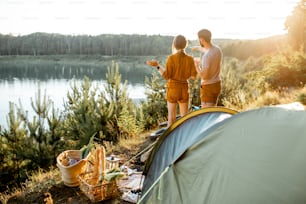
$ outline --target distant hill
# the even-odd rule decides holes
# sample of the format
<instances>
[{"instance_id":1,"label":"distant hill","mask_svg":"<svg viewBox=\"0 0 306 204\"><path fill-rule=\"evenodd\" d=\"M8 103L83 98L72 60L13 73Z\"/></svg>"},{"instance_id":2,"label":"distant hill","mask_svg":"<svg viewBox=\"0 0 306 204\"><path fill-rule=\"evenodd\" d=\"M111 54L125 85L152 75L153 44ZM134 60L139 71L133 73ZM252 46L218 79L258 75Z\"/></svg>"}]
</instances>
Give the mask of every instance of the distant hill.
<instances>
[{"instance_id":1,"label":"distant hill","mask_svg":"<svg viewBox=\"0 0 306 204\"><path fill-rule=\"evenodd\" d=\"M224 54L224 56L233 57L243 60L246 59L251 56L256 57L257 57L275 52L282 49L285 49L286 45L288 45L287 35L277 35L279 36L274 36L266 38L254 40L228 40L224 39L220 40L215 40L215 43L219 45L222 49Z\"/></svg>"}]
</instances>

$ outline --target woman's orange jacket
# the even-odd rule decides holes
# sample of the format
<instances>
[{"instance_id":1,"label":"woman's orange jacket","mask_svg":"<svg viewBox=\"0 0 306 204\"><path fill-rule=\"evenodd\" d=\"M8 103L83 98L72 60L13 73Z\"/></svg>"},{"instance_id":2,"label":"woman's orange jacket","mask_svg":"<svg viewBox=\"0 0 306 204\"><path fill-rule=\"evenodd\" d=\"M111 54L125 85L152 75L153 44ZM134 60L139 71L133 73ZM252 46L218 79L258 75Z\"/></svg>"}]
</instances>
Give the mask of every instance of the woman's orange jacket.
<instances>
[{"instance_id":1,"label":"woman's orange jacket","mask_svg":"<svg viewBox=\"0 0 306 204\"><path fill-rule=\"evenodd\" d=\"M193 58L189 55L188 55L181 51L178 51L178 52L169 56L166 63L165 68L165 70L162 75L167 81L167 85L174 83L176 84L179 83L187 84L187 80L191 77L196 77L197 74Z\"/></svg>"}]
</instances>

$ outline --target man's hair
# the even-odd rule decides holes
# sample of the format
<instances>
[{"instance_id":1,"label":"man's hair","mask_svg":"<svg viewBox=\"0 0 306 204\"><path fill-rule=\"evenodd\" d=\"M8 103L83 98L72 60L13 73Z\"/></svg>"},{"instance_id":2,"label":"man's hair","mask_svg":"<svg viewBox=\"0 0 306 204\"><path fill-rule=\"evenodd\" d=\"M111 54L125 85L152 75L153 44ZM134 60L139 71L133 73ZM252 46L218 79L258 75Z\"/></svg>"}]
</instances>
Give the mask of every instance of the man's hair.
<instances>
[{"instance_id":1,"label":"man's hair","mask_svg":"<svg viewBox=\"0 0 306 204\"><path fill-rule=\"evenodd\" d=\"M199 38L203 38L206 42L210 43L211 41L211 32L210 31L206 29L203 29L198 32L198 36Z\"/></svg>"},{"instance_id":2,"label":"man's hair","mask_svg":"<svg viewBox=\"0 0 306 204\"><path fill-rule=\"evenodd\" d=\"M173 41L173 44L174 48L178 49L176 50L181 50L186 48L187 44L187 40L184 36L180 35L179 35L175 37Z\"/></svg>"}]
</instances>

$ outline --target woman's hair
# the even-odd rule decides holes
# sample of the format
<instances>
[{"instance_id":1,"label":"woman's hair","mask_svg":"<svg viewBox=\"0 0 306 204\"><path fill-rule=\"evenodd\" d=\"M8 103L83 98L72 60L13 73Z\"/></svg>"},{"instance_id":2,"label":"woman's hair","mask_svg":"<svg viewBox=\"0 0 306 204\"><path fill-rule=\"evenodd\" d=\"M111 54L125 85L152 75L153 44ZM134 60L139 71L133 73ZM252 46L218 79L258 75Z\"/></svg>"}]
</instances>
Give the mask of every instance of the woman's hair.
<instances>
[{"instance_id":1,"label":"woman's hair","mask_svg":"<svg viewBox=\"0 0 306 204\"><path fill-rule=\"evenodd\" d=\"M210 43L211 41L211 32L210 31L206 29L203 29L198 32L198 36L199 38L203 38L206 42Z\"/></svg>"},{"instance_id":2,"label":"woman's hair","mask_svg":"<svg viewBox=\"0 0 306 204\"><path fill-rule=\"evenodd\" d=\"M179 35L175 37L173 41L172 48L172 53L174 53L180 50L184 50L187 46L188 43L186 38L184 36L180 35Z\"/></svg>"}]
</instances>

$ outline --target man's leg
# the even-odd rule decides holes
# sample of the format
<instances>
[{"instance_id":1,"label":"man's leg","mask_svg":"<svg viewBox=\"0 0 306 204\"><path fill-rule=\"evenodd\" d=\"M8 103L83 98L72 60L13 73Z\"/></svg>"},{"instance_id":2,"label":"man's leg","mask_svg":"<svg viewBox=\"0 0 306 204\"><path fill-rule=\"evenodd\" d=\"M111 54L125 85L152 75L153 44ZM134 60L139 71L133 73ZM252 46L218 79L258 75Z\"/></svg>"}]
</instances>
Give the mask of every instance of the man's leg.
<instances>
[{"instance_id":1,"label":"man's leg","mask_svg":"<svg viewBox=\"0 0 306 204\"><path fill-rule=\"evenodd\" d=\"M211 107L217 106L216 105L216 103L210 102L202 102L201 105L202 108Z\"/></svg>"}]
</instances>

